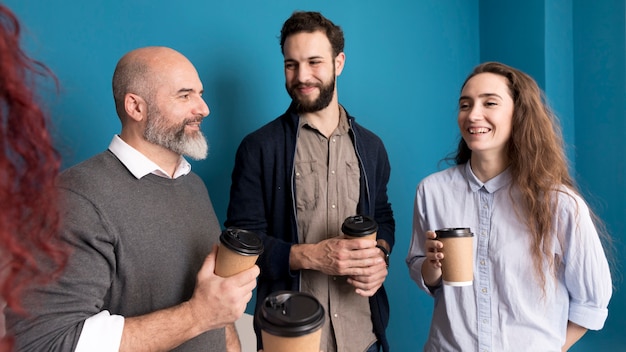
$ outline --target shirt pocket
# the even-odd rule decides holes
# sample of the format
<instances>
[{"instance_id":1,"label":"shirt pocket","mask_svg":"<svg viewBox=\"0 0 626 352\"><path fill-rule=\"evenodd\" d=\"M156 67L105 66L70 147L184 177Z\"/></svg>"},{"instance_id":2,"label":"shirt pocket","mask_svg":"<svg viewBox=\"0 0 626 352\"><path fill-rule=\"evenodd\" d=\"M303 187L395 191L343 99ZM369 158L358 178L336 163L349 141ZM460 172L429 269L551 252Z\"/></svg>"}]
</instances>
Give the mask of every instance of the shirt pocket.
<instances>
[{"instance_id":1,"label":"shirt pocket","mask_svg":"<svg viewBox=\"0 0 626 352\"><path fill-rule=\"evenodd\" d=\"M360 196L360 170L359 166L358 161L347 161L346 164L346 176L344 185L348 199L352 201L356 204L358 203Z\"/></svg>"},{"instance_id":2,"label":"shirt pocket","mask_svg":"<svg viewBox=\"0 0 626 352\"><path fill-rule=\"evenodd\" d=\"M319 179L316 161L296 162L295 169L296 205L298 210L310 210L316 208L319 195Z\"/></svg>"}]
</instances>

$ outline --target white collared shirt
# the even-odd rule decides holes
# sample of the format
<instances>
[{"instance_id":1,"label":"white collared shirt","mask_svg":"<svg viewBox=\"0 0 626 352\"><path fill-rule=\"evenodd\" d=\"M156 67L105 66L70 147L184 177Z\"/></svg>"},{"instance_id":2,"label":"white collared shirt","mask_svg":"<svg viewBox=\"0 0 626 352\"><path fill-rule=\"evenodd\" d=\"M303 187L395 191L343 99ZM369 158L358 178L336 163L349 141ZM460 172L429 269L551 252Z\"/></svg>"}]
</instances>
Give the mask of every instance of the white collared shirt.
<instances>
[{"instance_id":1,"label":"white collared shirt","mask_svg":"<svg viewBox=\"0 0 626 352\"><path fill-rule=\"evenodd\" d=\"M115 135L112 140L108 148L125 166L137 179L139 179L146 175L151 173L162 177L174 179L187 174L191 171L191 164L182 156L181 156L173 177L172 177L154 162L125 142L117 135Z\"/></svg>"},{"instance_id":2,"label":"white collared shirt","mask_svg":"<svg viewBox=\"0 0 626 352\"><path fill-rule=\"evenodd\" d=\"M108 311L104 310L97 314L86 319L76 347L75 352L107 352L118 351L120 347L124 324L124 317L120 315L111 315ZM125 142L116 134L112 140L108 148L138 180L149 174L154 174L161 177L174 179L187 174L191 171L191 165L182 155L172 178L160 167L140 152Z\"/></svg>"}]
</instances>

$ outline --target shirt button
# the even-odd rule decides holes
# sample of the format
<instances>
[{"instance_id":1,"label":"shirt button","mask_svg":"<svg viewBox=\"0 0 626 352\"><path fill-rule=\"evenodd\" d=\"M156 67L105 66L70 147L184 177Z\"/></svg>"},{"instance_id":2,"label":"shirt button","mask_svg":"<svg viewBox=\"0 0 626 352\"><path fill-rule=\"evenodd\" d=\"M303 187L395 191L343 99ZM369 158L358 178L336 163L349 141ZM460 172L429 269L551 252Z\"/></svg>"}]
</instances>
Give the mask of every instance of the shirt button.
<instances>
[{"instance_id":1,"label":"shirt button","mask_svg":"<svg viewBox=\"0 0 626 352\"><path fill-rule=\"evenodd\" d=\"M337 279L337 277L333 276L332 279L334 281L338 280Z\"/></svg>"},{"instance_id":2,"label":"shirt button","mask_svg":"<svg viewBox=\"0 0 626 352\"><path fill-rule=\"evenodd\" d=\"M332 141L333 143L337 141L336 140L335 138L332 138Z\"/></svg>"},{"instance_id":3,"label":"shirt button","mask_svg":"<svg viewBox=\"0 0 626 352\"><path fill-rule=\"evenodd\" d=\"M334 176L335 172L334 170L333 170L331 170L331 174L333 174Z\"/></svg>"},{"instance_id":4,"label":"shirt button","mask_svg":"<svg viewBox=\"0 0 626 352\"><path fill-rule=\"evenodd\" d=\"M483 293L487 293L487 289L486 288L482 288L481 291Z\"/></svg>"},{"instance_id":5,"label":"shirt button","mask_svg":"<svg viewBox=\"0 0 626 352\"><path fill-rule=\"evenodd\" d=\"M485 264L485 260L481 260L480 263L480 264L484 266Z\"/></svg>"},{"instance_id":6,"label":"shirt button","mask_svg":"<svg viewBox=\"0 0 626 352\"><path fill-rule=\"evenodd\" d=\"M332 203L331 208L335 209L337 207L335 206L337 205L333 204Z\"/></svg>"},{"instance_id":7,"label":"shirt button","mask_svg":"<svg viewBox=\"0 0 626 352\"><path fill-rule=\"evenodd\" d=\"M488 233L486 231L482 231L481 234L482 235L484 236Z\"/></svg>"},{"instance_id":8,"label":"shirt button","mask_svg":"<svg viewBox=\"0 0 626 352\"><path fill-rule=\"evenodd\" d=\"M295 177L300 177L300 173L298 172L297 171L295 175L297 176Z\"/></svg>"},{"instance_id":9,"label":"shirt button","mask_svg":"<svg viewBox=\"0 0 626 352\"><path fill-rule=\"evenodd\" d=\"M488 322L488 320L484 319L483 322L485 324L489 323Z\"/></svg>"},{"instance_id":10,"label":"shirt button","mask_svg":"<svg viewBox=\"0 0 626 352\"><path fill-rule=\"evenodd\" d=\"M338 314L334 313L336 314L332 315L336 318L338 317Z\"/></svg>"}]
</instances>

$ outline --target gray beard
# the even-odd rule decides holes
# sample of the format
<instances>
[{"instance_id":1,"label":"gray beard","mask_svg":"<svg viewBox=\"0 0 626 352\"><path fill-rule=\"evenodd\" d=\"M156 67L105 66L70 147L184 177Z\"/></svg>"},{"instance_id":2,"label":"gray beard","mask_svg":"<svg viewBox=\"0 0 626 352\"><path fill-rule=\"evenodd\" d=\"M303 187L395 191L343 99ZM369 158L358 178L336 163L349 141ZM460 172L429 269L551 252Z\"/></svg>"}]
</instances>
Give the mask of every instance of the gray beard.
<instances>
[{"instance_id":1,"label":"gray beard","mask_svg":"<svg viewBox=\"0 0 626 352\"><path fill-rule=\"evenodd\" d=\"M202 160L206 158L208 154L208 144L205 137L201 131L199 131L191 135L185 134L185 125L194 119L186 119L181 124L169 126L165 126L165 120L157 110L153 112L149 112L147 120L147 125L143 135L148 142L161 146L175 153L187 156L195 160Z\"/></svg>"}]
</instances>

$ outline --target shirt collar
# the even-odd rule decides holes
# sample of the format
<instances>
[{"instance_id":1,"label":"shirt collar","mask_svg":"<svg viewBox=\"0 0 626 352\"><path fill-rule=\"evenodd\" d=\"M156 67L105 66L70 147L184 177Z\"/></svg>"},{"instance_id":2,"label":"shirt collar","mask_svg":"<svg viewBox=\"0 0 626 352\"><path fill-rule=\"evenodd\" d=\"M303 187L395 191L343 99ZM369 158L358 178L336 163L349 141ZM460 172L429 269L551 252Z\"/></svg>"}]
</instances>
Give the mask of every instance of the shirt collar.
<instances>
[{"instance_id":1,"label":"shirt collar","mask_svg":"<svg viewBox=\"0 0 626 352\"><path fill-rule=\"evenodd\" d=\"M333 135L342 135L348 133L350 127L347 114L343 106L339 105L339 122L337 127L333 133ZM319 130L316 127L309 123L307 118L300 116L299 117L298 127L301 128L304 126L307 126L317 131Z\"/></svg>"},{"instance_id":2,"label":"shirt collar","mask_svg":"<svg viewBox=\"0 0 626 352\"><path fill-rule=\"evenodd\" d=\"M487 192L492 193L496 192L503 187L511 183L512 178L510 172L510 168L505 169L503 172L484 183L478 179L471 169L469 160L465 165L465 176L468 181L469 185L473 192L475 192L484 187Z\"/></svg>"},{"instance_id":3,"label":"shirt collar","mask_svg":"<svg viewBox=\"0 0 626 352\"><path fill-rule=\"evenodd\" d=\"M187 174L191 171L191 165L182 155L172 178L160 167L140 152L125 142L117 135L115 135L112 140L108 148L124 165L137 179L140 179L148 174L154 174L161 177L174 179Z\"/></svg>"}]
</instances>

